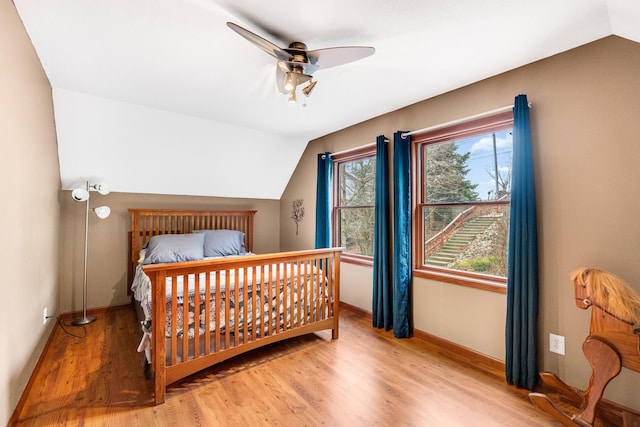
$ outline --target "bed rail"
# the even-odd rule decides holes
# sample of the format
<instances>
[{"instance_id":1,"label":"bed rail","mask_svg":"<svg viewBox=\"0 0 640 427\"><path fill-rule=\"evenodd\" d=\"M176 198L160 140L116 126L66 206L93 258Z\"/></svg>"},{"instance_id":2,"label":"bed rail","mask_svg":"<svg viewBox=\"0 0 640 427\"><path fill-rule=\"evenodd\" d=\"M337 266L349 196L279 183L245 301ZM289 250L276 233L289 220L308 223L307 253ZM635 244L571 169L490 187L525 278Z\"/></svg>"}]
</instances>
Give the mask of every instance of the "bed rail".
<instances>
[{"instance_id":1,"label":"bed rail","mask_svg":"<svg viewBox=\"0 0 640 427\"><path fill-rule=\"evenodd\" d=\"M338 339L339 285L341 248L331 248L178 263L145 265L144 270L151 280L153 319L173 319L169 322L152 321L152 368L155 374L155 404L164 402L167 385L214 364L255 348L288 338L322 330L332 329L332 339ZM167 300L167 288L171 291L171 299ZM187 325L191 321L191 330Z\"/></svg>"}]
</instances>

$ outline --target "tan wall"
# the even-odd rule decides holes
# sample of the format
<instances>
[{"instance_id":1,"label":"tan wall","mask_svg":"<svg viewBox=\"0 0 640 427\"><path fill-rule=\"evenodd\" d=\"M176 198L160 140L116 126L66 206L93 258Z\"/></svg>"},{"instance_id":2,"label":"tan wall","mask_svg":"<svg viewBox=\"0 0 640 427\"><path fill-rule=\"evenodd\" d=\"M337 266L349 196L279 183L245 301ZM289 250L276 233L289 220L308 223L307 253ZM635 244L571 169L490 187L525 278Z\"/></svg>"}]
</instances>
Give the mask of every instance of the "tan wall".
<instances>
[{"instance_id":1,"label":"tan wall","mask_svg":"<svg viewBox=\"0 0 640 427\"><path fill-rule=\"evenodd\" d=\"M53 315L57 309L59 194L60 180L50 84L11 0L0 0L0 140L1 144L0 165L0 195L3 201L0 217L3 228L0 249L0 263L2 270L0 309L0 385L0 425L6 425L26 385L54 324L51 319L43 326L43 310L45 305Z\"/></svg>"},{"instance_id":2,"label":"tan wall","mask_svg":"<svg viewBox=\"0 0 640 427\"><path fill-rule=\"evenodd\" d=\"M184 196L152 195L147 194L113 193L107 195L91 192L90 207L105 205L111 207L111 214L106 220L101 220L91 213L89 220L89 245L87 295L87 307L92 308L126 304L130 302L127 292L127 274L128 232L131 228L127 208L147 208L257 210L255 218L254 252L259 253L279 252L279 226L280 206L278 200L263 200ZM82 309L85 204L73 201L70 191L63 191L61 197L61 221L60 230L63 237L60 249L60 312L69 312Z\"/></svg>"},{"instance_id":3,"label":"tan wall","mask_svg":"<svg viewBox=\"0 0 640 427\"><path fill-rule=\"evenodd\" d=\"M637 162L640 157L640 77L640 44L616 37L610 37L416 104L310 142L282 198L281 227L283 248L294 249L313 246L315 208L316 154L325 151L337 151L373 142L379 133L391 137L396 130L415 130L512 104L516 94L525 93L533 104L531 115L536 175L540 247L540 287L539 362L542 369L554 371L570 384L582 388L588 384L590 368L580 348L588 332L590 312L575 308L569 273L578 266L592 266L615 272L640 291L640 223L636 219L640 214L640 169ZM504 360L505 297L498 294L417 278L413 282L413 317L416 328ZM342 299L370 312L371 273L362 267L342 265ZM637 374L625 371L610 384L605 397L640 410L640 394L631 391L637 389ZM297 238L289 218L291 199L304 198L307 217ZM548 336L550 332L566 336L566 357L548 352Z\"/></svg>"}]
</instances>

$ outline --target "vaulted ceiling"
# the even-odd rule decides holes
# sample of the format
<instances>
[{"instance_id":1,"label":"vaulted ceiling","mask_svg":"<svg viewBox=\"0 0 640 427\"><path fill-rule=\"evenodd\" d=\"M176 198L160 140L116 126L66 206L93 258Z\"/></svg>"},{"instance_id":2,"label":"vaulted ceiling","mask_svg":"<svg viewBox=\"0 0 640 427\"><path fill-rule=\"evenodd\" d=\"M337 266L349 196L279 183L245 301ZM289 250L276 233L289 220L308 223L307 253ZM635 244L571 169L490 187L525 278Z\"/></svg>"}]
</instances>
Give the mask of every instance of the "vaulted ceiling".
<instances>
[{"instance_id":1,"label":"vaulted ceiling","mask_svg":"<svg viewBox=\"0 0 640 427\"><path fill-rule=\"evenodd\" d=\"M52 85L63 190L72 188L88 178L109 182L113 191L123 192L279 199L308 141L365 120L613 34L640 42L640 3L636 0L379 0L330 0L318 2L279 0L13 0ZM355 62L314 72L318 84L309 98L299 96L297 104L290 104L276 86L276 60L226 27L229 20L284 48L292 41L302 41L311 49L358 45L376 47L374 55Z\"/></svg>"}]
</instances>

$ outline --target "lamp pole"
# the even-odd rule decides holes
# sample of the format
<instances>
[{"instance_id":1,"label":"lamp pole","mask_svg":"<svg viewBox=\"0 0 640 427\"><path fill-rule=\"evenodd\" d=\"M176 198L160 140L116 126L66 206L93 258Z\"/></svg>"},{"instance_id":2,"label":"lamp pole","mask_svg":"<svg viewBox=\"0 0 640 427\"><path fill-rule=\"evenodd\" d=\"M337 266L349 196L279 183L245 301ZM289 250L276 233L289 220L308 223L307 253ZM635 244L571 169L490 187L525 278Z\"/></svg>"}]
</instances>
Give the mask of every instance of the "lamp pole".
<instances>
[{"instance_id":1,"label":"lamp pole","mask_svg":"<svg viewBox=\"0 0 640 427\"><path fill-rule=\"evenodd\" d=\"M87 316L87 274L88 252L88 235L89 213L89 196L85 202L86 206L85 215L85 232L84 255L84 265L83 288L83 317L73 319L72 324L76 326L80 325L84 325L92 322L96 320L96 317L92 316ZM87 180L86 184L86 188L87 194L89 194L90 188L89 182Z\"/></svg>"}]
</instances>

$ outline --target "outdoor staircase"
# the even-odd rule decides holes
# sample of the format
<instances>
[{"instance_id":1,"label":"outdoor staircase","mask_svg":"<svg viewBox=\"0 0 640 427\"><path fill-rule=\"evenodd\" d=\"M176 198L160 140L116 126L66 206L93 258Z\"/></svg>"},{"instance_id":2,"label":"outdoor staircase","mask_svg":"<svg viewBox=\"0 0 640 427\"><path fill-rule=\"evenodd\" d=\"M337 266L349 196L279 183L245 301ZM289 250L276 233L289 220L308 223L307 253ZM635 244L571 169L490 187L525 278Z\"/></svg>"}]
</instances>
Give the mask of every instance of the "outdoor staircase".
<instances>
[{"instance_id":1,"label":"outdoor staircase","mask_svg":"<svg viewBox=\"0 0 640 427\"><path fill-rule=\"evenodd\" d=\"M438 267L447 267L447 265L456 260L458 257L476 237L482 233L500 217L494 216L484 216L480 217L476 217L466 222L454 232L439 251L426 260L426 265Z\"/></svg>"}]
</instances>

